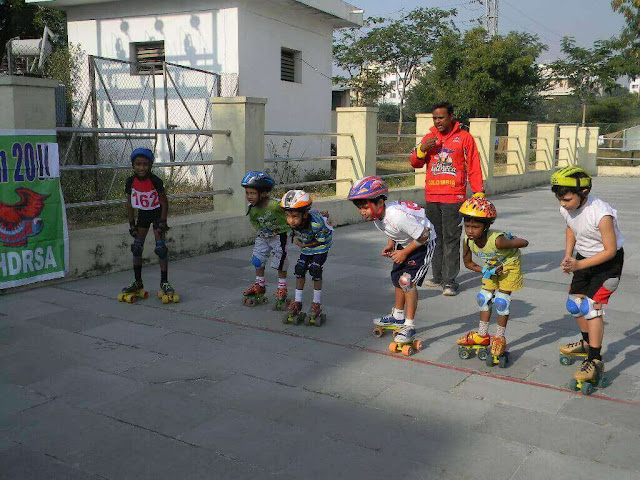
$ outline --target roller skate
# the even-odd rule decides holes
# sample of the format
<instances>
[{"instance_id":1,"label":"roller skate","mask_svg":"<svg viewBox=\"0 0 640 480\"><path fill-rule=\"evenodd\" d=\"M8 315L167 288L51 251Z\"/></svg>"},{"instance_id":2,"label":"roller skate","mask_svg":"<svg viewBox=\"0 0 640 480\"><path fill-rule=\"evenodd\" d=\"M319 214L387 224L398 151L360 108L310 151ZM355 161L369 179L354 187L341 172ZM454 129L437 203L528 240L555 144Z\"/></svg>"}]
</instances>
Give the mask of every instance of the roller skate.
<instances>
[{"instance_id":1,"label":"roller skate","mask_svg":"<svg viewBox=\"0 0 640 480\"><path fill-rule=\"evenodd\" d=\"M128 286L123 288L121 292L117 297L120 302L132 303L136 302L137 298L143 298L145 299L149 297L149 293L145 290L142 282L134 280Z\"/></svg>"},{"instance_id":2,"label":"roller skate","mask_svg":"<svg viewBox=\"0 0 640 480\"><path fill-rule=\"evenodd\" d=\"M485 358L486 366L491 367L498 364L500 368L506 368L509 361L509 352L506 351L507 344L505 337L495 336L491 338L491 345L490 350Z\"/></svg>"},{"instance_id":3,"label":"roller skate","mask_svg":"<svg viewBox=\"0 0 640 480\"><path fill-rule=\"evenodd\" d=\"M243 292L243 304L249 307L253 307L259 304L267 303L268 299L265 295L266 291L266 287L260 285L256 283L248 289Z\"/></svg>"},{"instance_id":4,"label":"roller skate","mask_svg":"<svg viewBox=\"0 0 640 480\"><path fill-rule=\"evenodd\" d=\"M306 314L302 310L302 303L294 301L290 303L288 309L287 314L286 312L281 321L285 324L289 324L300 325L305 320Z\"/></svg>"},{"instance_id":5,"label":"roller skate","mask_svg":"<svg viewBox=\"0 0 640 480\"><path fill-rule=\"evenodd\" d=\"M309 313L304 319L304 322L306 326L314 325L318 327L322 326L326 320L326 315L322 311L322 307L320 303L313 302L310 308Z\"/></svg>"},{"instance_id":6,"label":"roller skate","mask_svg":"<svg viewBox=\"0 0 640 480\"><path fill-rule=\"evenodd\" d=\"M490 342L490 335L483 336L479 335L477 331L472 331L457 339L457 343L459 347L459 358L467 360L474 352L481 361L485 361L488 353Z\"/></svg>"},{"instance_id":7,"label":"roller skate","mask_svg":"<svg viewBox=\"0 0 640 480\"><path fill-rule=\"evenodd\" d=\"M583 360L587 358L588 352L588 345L585 341L581 339L579 341L560 346L560 355L559 360L562 365L572 365L576 360L581 359Z\"/></svg>"},{"instance_id":8,"label":"roller skate","mask_svg":"<svg viewBox=\"0 0 640 480\"><path fill-rule=\"evenodd\" d=\"M290 300L287 297L287 287L279 287L276 292L274 296L276 301L273 309L279 311L286 311L288 308Z\"/></svg>"},{"instance_id":9,"label":"roller skate","mask_svg":"<svg viewBox=\"0 0 640 480\"><path fill-rule=\"evenodd\" d=\"M179 296L175 292L175 291L168 281L161 284L161 290L157 292L157 297L161 300L163 304L174 303L179 303Z\"/></svg>"},{"instance_id":10,"label":"roller skate","mask_svg":"<svg viewBox=\"0 0 640 480\"><path fill-rule=\"evenodd\" d=\"M372 332L375 337L379 338L383 336L386 330L391 330L395 337L396 332L404 326L404 319L402 320L395 319L392 313L387 316L384 316L373 320L374 328Z\"/></svg>"},{"instance_id":11,"label":"roller skate","mask_svg":"<svg viewBox=\"0 0 640 480\"><path fill-rule=\"evenodd\" d=\"M604 363L600 360L595 359L591 360L585 359L578 371L574 374L574 378L570 382L569 388L575 391L580 391L585 395L589 395L593 393L595 385L599 388L605 388L609 385L609 381L604 375Z\"/></svg>"},{"instance_id":12,"label":"roller skate","mask_svg":"<svg viewBox=\"0 0 640 480\"><path fill-rule=\"evenodd\" d=\"M415 340L416 331L414 327L410 326L406 326L395 332L394 341L389 344L389 351L393 353L401 352L405 356L409 356L419 351L422 347L422 340Z\"/></svg>"}]
</instances>

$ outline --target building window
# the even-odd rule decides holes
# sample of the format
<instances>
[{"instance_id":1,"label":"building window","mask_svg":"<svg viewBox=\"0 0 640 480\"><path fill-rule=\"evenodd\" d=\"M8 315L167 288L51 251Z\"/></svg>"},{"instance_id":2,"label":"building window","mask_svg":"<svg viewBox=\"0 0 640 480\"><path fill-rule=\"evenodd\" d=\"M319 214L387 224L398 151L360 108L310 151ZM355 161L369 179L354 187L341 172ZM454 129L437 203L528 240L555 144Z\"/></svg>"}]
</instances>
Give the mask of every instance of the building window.
<instances>
[{"instance_id":1,"label":"building window","mask_svg":"<svg viewBox=\"0 0 640 480\"><path fill-rule=\"evenodd\" d=\"M283 81L301 83L301 53L302 52L282 47L281 50L281 80Z\"/></svg>"},{"instance_id":2,"label":"building window","mask_svg":"<svg viewBox=\"0 0 640 480\"><path fill-rule=\"evenodd\" d=\"M165 59L164 41L151 41L147 42L134 42L130 43L130 57L132 62L131 67L131 75L146 75L159 74L163 72L163 63Z\"/></svg>"}]
</instances>

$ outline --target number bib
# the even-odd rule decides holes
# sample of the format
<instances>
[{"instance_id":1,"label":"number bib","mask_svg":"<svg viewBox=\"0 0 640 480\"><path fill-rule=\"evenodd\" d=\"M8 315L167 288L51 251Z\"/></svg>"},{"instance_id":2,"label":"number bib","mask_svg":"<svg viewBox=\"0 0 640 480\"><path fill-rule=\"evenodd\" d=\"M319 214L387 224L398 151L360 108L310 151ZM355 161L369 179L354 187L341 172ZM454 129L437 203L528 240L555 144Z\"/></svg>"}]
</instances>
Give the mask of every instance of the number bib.
<instances>
[{"instance_id":1,"label":"number bib","mask_svg":"<svg viewBox=\"0 0 640 480\"><path fill-rule=\"evenodd\" d=\"M154 210L160 206L160 204L158 192L154 188L154 190L144 192L138 191L134 188L132 188L131 193L131 203L132 207L137 209L144 210Z\"/></svg>"}]
</instances>

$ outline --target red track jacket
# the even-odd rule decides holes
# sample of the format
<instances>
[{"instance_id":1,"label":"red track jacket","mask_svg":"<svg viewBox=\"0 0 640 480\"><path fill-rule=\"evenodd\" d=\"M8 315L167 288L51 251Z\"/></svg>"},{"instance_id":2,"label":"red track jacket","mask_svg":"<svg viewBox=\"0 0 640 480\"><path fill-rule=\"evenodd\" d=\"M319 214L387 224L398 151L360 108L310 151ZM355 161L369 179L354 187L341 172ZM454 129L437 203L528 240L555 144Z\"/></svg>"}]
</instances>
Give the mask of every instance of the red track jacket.
<instances>
[{"instance_id":1,"label":"red track jacket","mask_svg":"<svg viewBox=\"0 0 640 480\"><path fill-rule=\"evenodd\" d=\"M466 187L467 177L474 193L483 191L483 184L480 160L477 148L474 140L470 133L460 128L460 123L456 122L448 135L441 135L434 126L423 139L434 137L438 140L435 147L427 152L424 159L417 158L416 149L413 150L410 159L411 165L415 168L421 168L427 163L425 194L426 202L457 203L463 202L466 196Z\"/></svg>"}]
</instances>

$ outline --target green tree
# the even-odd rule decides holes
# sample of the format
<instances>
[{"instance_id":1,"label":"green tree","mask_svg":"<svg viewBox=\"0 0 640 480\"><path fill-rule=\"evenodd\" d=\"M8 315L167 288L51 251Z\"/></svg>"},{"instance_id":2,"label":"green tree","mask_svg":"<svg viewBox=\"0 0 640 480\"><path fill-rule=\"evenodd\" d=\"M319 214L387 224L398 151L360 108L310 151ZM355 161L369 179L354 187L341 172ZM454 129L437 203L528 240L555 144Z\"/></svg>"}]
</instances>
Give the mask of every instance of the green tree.
<instances>
[{"instance_id":1,"label":"green tree","mask_svg":"<svg viewBox=\"0 0 640 480\"><path fill-rule=\"evenodd\" d=\"M619 55L614 58L613 65L617 69L618 73L636 76L640 75L640 0L612 0L611 3L613 10L620 13L624 16L626 24L618 38L614 39L611 44L615 49L619 51Z\"/></svg>"},{"instance_id":2,"label":"green tree","mask_svg":"<svg viewBox=\"0 0 640 480\"><path fill-rule=\"evenodd\" d=\"M334 77L333 82L350 88L355 106L370 106L377 105L379 99L387 92L389 87L383 81L384 72L379 64L374 61L373 48L371 41L363 28L342 29L334 39L333 48L333 59L336 66L347 74ZM365 29L370 25L365 20Z\"/></svg>"},{"instance_id":3,"label":"green tree","mask_svg":"<svg viewBox=\"0 0 640 480\"><path fill-rule=\"evenodd\" d=\"M614 55L610 42L595 41L592 48L578 47L573 37L563 37L561 51L567 58L551 63L550 67L556 78L568 78L570 86L574 88L573 95L580 99L582 107L582 125L584 126L586 122L588 104L598 95L612 90L617 85L615 81L619 73L612 60Z\"/></svg>"},{"instance_id":4,"label":"green tree","mask_svg":"<svg viewBox=\"0 0 640 480\"><path fill-rule=\"evenodd\" d=\"M398 135L402 130L404 107L408 89L418 73L419 68L430 61L441 37L457 30L451 19L456 15L456 9L446 10L435 8L417 8L397 19L377 18L370 19L372 28L367 37L374 60L382 66L384 71L395 74L396 79L396 87L399 99L399 114Z\"/></svg>"},{"instance_id":5,"label":"green tree","mask_svg":"<svg viewBox=\"0 0 640 480\"><path fill-rule=\"evenodd\" d=\"M506 120L528 115L537 109L541 101L538 92L544 83L535 60L546 47L536 36L519 32L511 32L505 36L498 35L489 38L484 28L478 27L468 31L463 35L453 32L442 37L434 53L430 68L425 70L411 89L407 100L409 108L416 111L429 111L434 102L446 100L455 105L457 117L463 121L469 118L491 116Z\"/></svg>"}]
</instances>

